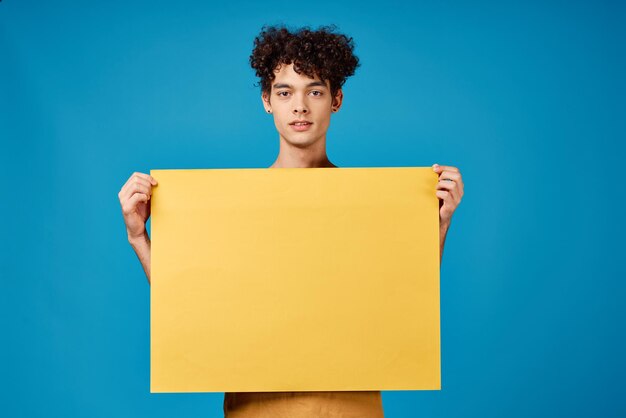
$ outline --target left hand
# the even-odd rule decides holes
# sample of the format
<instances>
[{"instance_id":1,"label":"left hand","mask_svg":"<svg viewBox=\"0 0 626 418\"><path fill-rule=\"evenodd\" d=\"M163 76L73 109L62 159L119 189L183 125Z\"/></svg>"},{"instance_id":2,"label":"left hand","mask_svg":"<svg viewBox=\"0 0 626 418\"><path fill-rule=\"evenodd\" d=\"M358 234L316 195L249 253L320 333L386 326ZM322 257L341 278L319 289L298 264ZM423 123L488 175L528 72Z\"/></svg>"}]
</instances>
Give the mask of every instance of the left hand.
<instances>
[{"instance_id":1,"label":"left hand","mask_svg":"<svg viewBox=\"0 0 626 418\"><path fill-rule=\"evenodd\" d=\"M436 195L440 200L440 211L439 213L440 223L446 226L450 224L451 218L458 205L462 201L464 187L461 174L458 168L451 166L442 166L435 163L432 167L435 172L439 174L439 180L436 187Z\"/></svg>"}]
</instances>

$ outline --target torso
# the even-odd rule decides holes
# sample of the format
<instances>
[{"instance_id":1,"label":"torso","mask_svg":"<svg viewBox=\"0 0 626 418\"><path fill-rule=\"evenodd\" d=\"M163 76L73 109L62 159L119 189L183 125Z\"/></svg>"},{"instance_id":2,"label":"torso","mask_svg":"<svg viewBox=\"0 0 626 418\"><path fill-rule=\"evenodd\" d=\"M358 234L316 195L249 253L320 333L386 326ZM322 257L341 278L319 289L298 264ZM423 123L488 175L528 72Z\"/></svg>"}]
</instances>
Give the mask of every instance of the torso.
<instances>
[{"instance_id":1,"label":"torso","mask_svg":"<svg viewBox=\"0 0 626 418\"><path fill-rule=\"evenodd\" d=\"M223 406L225 418L384 418L381 391L318 391L316 392L226 392L224 396L224 402ZM330 163L330 167L337 167ZM274 164L269 168L275 168Z\"/></svg>"},{"instance_id":2,"label":"torso","mask_svg":"<svg viewBox=\"0 0 626 418\"><path fill-rule=\"evenodd\" d=\"M334 391L327 392L226 392L224 398L224 418L362 418L384 418L381 391Z\"/></svg>"}]
</instances>

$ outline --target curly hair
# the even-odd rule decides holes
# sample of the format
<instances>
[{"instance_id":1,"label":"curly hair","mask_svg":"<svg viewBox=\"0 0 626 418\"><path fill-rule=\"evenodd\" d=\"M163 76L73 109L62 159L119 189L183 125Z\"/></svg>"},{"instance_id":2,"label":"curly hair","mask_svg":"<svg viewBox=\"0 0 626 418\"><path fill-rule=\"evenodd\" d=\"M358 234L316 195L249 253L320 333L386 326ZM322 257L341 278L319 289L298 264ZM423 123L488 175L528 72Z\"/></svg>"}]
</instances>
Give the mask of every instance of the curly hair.
<instances>
[{"instance_id":1,"label":"curly hair","mask_svg":"<svg viewBox=\"0 0 626 418\"><path fill-rule=\"evenodd\" d=\"M260 79L261 91L269 94L271 90L271 84L275 77L274 71L282 64L288 65L293 63L295 72L313 78L316 74L322 82L330 81L331 94L333 98L337 92L360 65L358 57L353 54L354 43L352 38L340 33L335 33L336 25L321 26L315 32L306 26L291 32L283 25L270 26L264 25L260 33L254 40L254 48L249 58L250 64Z\"/></svg>"}]
</instances>

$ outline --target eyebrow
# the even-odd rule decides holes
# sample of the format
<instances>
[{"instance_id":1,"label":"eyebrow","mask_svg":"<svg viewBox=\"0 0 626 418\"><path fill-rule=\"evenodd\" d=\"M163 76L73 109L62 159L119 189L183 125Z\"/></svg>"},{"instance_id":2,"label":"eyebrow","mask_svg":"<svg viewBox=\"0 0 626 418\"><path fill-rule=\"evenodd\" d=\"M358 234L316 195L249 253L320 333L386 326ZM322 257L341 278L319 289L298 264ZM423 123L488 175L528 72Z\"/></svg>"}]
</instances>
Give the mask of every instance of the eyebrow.
<instances>
[{"instance_id":1,"label":"eyebrow","mask_svg":"<svg viewBox=\"0 0 626 418\"><path fill-rule=\"evenodd\" d=\"M273 87L277 89L280 88L292 88L293 86L289 84L281 83L278 83L273 85ZM306 87L319 86L326 87L326 85L320 81L315 81L306 85Z\"/></svg>"}]
</instances>

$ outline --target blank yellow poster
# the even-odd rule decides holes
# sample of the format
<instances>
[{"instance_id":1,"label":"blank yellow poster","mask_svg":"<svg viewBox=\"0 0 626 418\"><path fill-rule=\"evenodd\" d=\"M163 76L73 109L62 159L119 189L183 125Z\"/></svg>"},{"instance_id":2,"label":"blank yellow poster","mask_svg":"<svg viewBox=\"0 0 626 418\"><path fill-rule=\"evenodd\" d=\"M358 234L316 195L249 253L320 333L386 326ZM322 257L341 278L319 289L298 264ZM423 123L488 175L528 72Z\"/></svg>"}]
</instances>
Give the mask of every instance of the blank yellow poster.
<instances>
[{"instance_id":1,"label":"blank yellow poster","mask_svg":"<svg viewBox=\"0 0 626 418\"><path fill-rule=\"evenodd\" d=\"M390 390L440 389L439 241L438 202L435 192L438 176L430 167L396 167L388 168L310 168L150 170L158 182L151 201L151 392L202 392Z\"/></svg>"}]
</instances>

